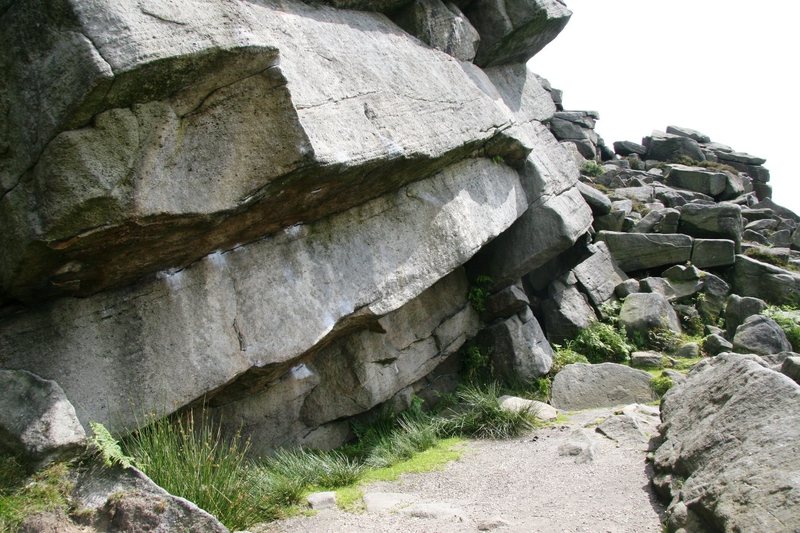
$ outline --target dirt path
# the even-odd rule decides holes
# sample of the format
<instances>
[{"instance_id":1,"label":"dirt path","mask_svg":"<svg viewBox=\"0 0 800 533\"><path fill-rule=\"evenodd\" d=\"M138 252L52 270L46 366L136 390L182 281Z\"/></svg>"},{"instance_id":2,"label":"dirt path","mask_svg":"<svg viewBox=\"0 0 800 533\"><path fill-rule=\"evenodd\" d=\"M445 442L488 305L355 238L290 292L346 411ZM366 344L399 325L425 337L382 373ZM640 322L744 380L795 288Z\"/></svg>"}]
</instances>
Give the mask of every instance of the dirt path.
<instances>
[{"instance_id":1,"label":"dirt path","mask_svg":"<svg viewBox=\"0 0 800 533\"><path fill-rule=\"evenodd\" d=\"M575 413L563 424L534 431L522 438L505 441L469 441L462 458L438 472L403 476L399 481L374 483L364 487L367 512L354 514L335 509L319 511L315 516L298 517L252 529L253 532L457 532L495 529L504 532L660 532L663 510L650 489L645 460L649 438L656 433L657 411L652 407L630 406L622 416L619 409L601 409ZM597 431L600 418L607 421L601 426L613 439Z\"/></svg>"}]
</instances>

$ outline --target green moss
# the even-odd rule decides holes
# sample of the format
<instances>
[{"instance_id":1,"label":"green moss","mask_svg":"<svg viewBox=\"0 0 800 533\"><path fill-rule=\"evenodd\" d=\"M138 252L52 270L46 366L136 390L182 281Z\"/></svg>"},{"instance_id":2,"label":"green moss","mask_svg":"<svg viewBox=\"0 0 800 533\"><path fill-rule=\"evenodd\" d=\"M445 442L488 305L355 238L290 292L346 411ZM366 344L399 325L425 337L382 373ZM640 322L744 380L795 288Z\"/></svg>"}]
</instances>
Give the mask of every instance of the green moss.
<instances>
[{"instance_id":1,"label":"green moss","mask_svg":"<svg viewBox=\"0 0 800 533\"><path fill-rule=\"evenodd\" d=\"M21 466L13 457L1 456L0 463L0 531L15 531L21 522L27 517L44 511L67 511L69 507L69 497L73 485L69 479L69 469L67 463L55 463L29 477L25 473Z\"/></svg>"},{"instance_id":2,"label":"green moss","mask_svg":"<svg viewBox=\"0 0 800 533\"><path fill-rule=\"evenodd\" d=\"M764 315L772 319L781 327L792 346L793 351L800 352L800 313L791 307L780 307L770 306L765 310Z\"/></svg>"}]
</instances>

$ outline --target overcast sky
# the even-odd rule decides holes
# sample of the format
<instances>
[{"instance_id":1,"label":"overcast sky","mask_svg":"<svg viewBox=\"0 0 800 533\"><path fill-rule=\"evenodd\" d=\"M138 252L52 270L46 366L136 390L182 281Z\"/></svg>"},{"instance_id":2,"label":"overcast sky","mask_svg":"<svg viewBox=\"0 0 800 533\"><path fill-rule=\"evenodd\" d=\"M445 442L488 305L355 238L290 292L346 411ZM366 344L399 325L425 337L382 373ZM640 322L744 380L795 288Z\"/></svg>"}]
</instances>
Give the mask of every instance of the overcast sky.
<instances>
[{"instance_id":1,"label":"overcast sky","mask_svg":"<svg viewBox=\"0 0 800 533\"><path fill-rule=\"evenodd\" d=\"M800 214L800 122L798 81L800 69L800 1L761 0L757 2L741 0L565 0L574 14L566 28L551 44L531 60L530 67L564 92L565 109L600 111L597 130L609 146L618 139L638 142L653 129L663 130L671 124L694 128L710 136L712 140L767 159L766 167L772 172L773 199Z\"/></svg>"}]
</instances>

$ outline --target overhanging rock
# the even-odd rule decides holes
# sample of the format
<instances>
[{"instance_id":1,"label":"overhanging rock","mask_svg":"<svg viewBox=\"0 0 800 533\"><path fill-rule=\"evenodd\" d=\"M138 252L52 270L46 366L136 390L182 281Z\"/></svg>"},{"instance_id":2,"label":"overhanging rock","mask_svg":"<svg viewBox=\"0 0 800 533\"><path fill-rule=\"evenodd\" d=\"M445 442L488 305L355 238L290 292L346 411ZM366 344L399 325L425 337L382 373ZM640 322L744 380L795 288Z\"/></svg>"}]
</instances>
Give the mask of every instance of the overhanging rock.
<instances>
[{"instance_id":1,"label":"overhanging rock","mask_svg":"<svg viewBox=\"0 0 800 533\"><path fill-rule=\"evenodd\" d=\"M348 211L309 225L295 225L278 235L223 254L214 254L182 271L166 272L156 280L82 299L60 299L37 310L5 319L0 325L0 368L24 368L58 381L72 401L81 422L99 421L116 430L131 428L143 413L165 414L219 388L250 369L279 366L298 357L349 324L396 310L467 260L487 242L510 226L524 211L528 203L515 170L485 159L463 161L432 177Z\"/></svg>"}]
</instances>

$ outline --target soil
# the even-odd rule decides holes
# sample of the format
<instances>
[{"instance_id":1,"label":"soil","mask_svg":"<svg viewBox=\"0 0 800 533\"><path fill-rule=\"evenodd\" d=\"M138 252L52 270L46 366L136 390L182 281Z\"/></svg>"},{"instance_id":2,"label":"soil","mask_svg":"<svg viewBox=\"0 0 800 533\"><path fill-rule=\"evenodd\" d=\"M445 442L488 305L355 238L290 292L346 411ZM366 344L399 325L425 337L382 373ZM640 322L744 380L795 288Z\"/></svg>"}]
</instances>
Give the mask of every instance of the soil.
<instances>
[{"instance_id":1,"label":"soil","mask_svg":"<svg viewBox=\"0 0 800 533\"><path fill-rule=\"evenodd\" d=\"M300 516L251 528L252 533L277 532L393 532L416 533L494 530L501 532L661 532L664 509L655 496L649 483L649 465L646 459L650 438L657 436L658 414L654 407L640 407L635 416L639 428L610 431L615 441L596 430L600 421L620 413L620 409L598 409L572 413L565 422L535 430L521 438L502 441L467 441L462 458L440 471L405 475L395 482L379 482L364 486L365 500L385 504L382 511L374 502L366 512L352 513L336 509L321 510L310 516ZM569 455L564 445L572 445L575 455ZM583 434L576 439L576 431Z\"/></svg>"}]
</instances>

